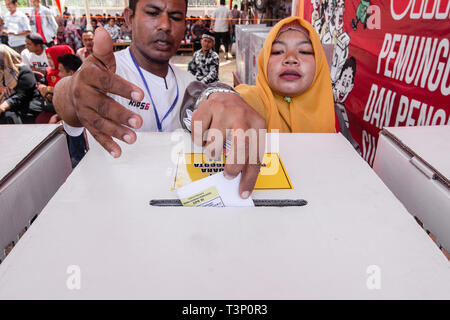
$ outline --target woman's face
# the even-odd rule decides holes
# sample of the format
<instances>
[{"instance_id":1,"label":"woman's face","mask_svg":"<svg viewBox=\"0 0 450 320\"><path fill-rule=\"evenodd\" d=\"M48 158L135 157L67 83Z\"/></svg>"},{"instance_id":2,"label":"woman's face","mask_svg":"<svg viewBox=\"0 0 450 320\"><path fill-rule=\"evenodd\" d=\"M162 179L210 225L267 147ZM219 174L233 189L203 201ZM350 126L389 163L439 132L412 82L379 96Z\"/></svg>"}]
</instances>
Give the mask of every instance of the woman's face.
<instances>
[{"instance_id":1,"label":"woman's face","mask_svg":"<svg viewBox=\"0 0 450 320\"><path fill-rule=\"evenodd\" d=\"M311 42L301 31L290 30L280 34L273 43L267 71L268 83L271 89L280 96L295 97L300 95L310 87L314 79L316 66L313 48Z\"/></svg>"}]
</instances>

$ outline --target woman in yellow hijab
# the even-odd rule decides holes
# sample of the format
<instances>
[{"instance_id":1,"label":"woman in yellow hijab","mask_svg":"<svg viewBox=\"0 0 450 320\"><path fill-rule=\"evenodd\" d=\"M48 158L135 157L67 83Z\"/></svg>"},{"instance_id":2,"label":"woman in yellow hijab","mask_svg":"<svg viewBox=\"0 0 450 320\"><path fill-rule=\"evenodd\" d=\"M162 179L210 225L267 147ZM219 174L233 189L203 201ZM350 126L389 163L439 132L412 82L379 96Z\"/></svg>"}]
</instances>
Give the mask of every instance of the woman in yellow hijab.
<instances>
[{"instance_id":1,"label":"woman in yellow hijab","mask_svg":"<svg viewBox=\"0 0 450 320\"><path fill-rule=\"evenodd\" d=\"M256 86L240 85L235 88L244 100L266 119L268 133L275 128L284 133L296 132L313 133L326 133L335 132L335 117L333 96L330 73L326 58L319 37L313 27L306 21L298 17L291 17L282 20L273 27L265 41L263 48L258 56L258 75L256 81Z\"/></svg>"}]
</instances>

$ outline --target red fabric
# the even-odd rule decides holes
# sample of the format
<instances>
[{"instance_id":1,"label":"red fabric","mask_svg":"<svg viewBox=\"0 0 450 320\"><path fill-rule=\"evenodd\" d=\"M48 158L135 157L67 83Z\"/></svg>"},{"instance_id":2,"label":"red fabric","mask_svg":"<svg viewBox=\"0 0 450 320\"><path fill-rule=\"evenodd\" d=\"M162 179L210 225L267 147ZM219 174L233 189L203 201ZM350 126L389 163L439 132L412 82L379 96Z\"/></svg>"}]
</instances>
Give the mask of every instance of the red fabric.
<instances>
[{"instance_id":1,"label":"red fabric","mask_svg":"<svg viewBox=\"0 0 450 320\"><path fill-rule=\"evenodd\" d=\"M41 111L37 117L36 116L35 123L38 124L48 124L50 119L54 114L54 113L43 111L42 112Z\"/></svg>"},{"instance_id":2,"label":"red fabric","mask_svg":"<svg viewBox=\"0 0 450 320\"><path fill-rule=\"evenodd\" d=\"M35 17L37 32L38 33L42 36L44 43L47 43L47 41L45 37L42 29L41 18L40 14L35 10Z\"/></svg>"},{"instance_id":3,"label":"red fabric","mask_svg":"<svg viewBox=\"0 0 450 320\"><path fill-rule=\"evenodd\" d=\"M47 67L47 75L46 79L49 86L53 86L60 80L58 66L59 64L57 58L66 54L74 54L74 52L72 48L66 45L57 45L46 49L46 53L51 59L54 65L55 69L51 69L51 67Z\"/></svg>"}]
</instances>

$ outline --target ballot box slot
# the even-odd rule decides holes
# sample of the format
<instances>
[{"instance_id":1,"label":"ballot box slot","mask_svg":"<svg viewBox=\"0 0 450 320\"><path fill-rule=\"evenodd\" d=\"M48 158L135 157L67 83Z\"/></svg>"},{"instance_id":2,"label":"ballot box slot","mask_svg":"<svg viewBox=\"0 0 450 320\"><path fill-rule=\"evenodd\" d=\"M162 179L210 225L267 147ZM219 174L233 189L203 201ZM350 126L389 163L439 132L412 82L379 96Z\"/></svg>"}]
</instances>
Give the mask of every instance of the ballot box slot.
<instances>
[{"instance_id":1,"label":"ballot box slot","mask_svg":"<svg viewBox=\"0 0 450 320\"><path fill-rule=\"evenodd\" d=\"M303 199L253 199L255 207L298 207L307 205L307 201ZM182 202L178 199L155 199L150 201L150 206L165 207L182 207Z\"/></svg>"}]
</instances>

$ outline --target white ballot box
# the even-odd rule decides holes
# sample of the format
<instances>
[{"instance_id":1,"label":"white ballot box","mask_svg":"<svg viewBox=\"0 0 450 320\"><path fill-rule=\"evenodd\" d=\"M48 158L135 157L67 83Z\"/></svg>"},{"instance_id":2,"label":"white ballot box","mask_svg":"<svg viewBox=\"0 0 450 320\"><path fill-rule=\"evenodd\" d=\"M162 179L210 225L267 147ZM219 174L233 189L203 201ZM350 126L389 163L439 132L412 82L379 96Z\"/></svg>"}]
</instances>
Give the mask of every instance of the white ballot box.
<instances>
[{"instance_id":1,"label":"white ballot box","mask_svg":"<svg viewBox=\"0 0 450 320\"><path fill-rule=\"evenodd\" d=\"M33 218L40 213L50 199L64 182L72 170L65 134L59 134L60 125L0 125L0 239L0 262L5 258L5 247L12 243L17 243L19 233L29 226Z\"/></svg>"},{"instance_id":2,"label":"white ballot box","mask_svg":"<svg viewBox=\"0 0 450 320\"><path fill-rule=\"evenodd\" d=\"M421 221L426 229L434 234L439 242L446 250L450 252L450 126L421 126L417 127L394 127L384 128L379 139L374 164L374 170L410 213Z\"/></svg>"},{"instance_id":3,"label":"white ballot box","mask_svg":"<svg viewBox=\"0 0 450 320\"><path fill-rule=\"evenodd\" d=\"M0 299L251 299L450 299L450 264L436 245L341 134L281 134L278 150L273 140L269 151L278 152L294 189L255 191L253 199L306 199L307 205L299 207L254 207L242 208L154 207L149 205L150 200L176 198L176 191L171 191L173 168L182 143L174 134L154 133L139 133L135 145L124 145L122 157L114 159L96 143L92 142L90 151L48 204L31 228L0 266Z\"/></svg>"}]
</instances>

